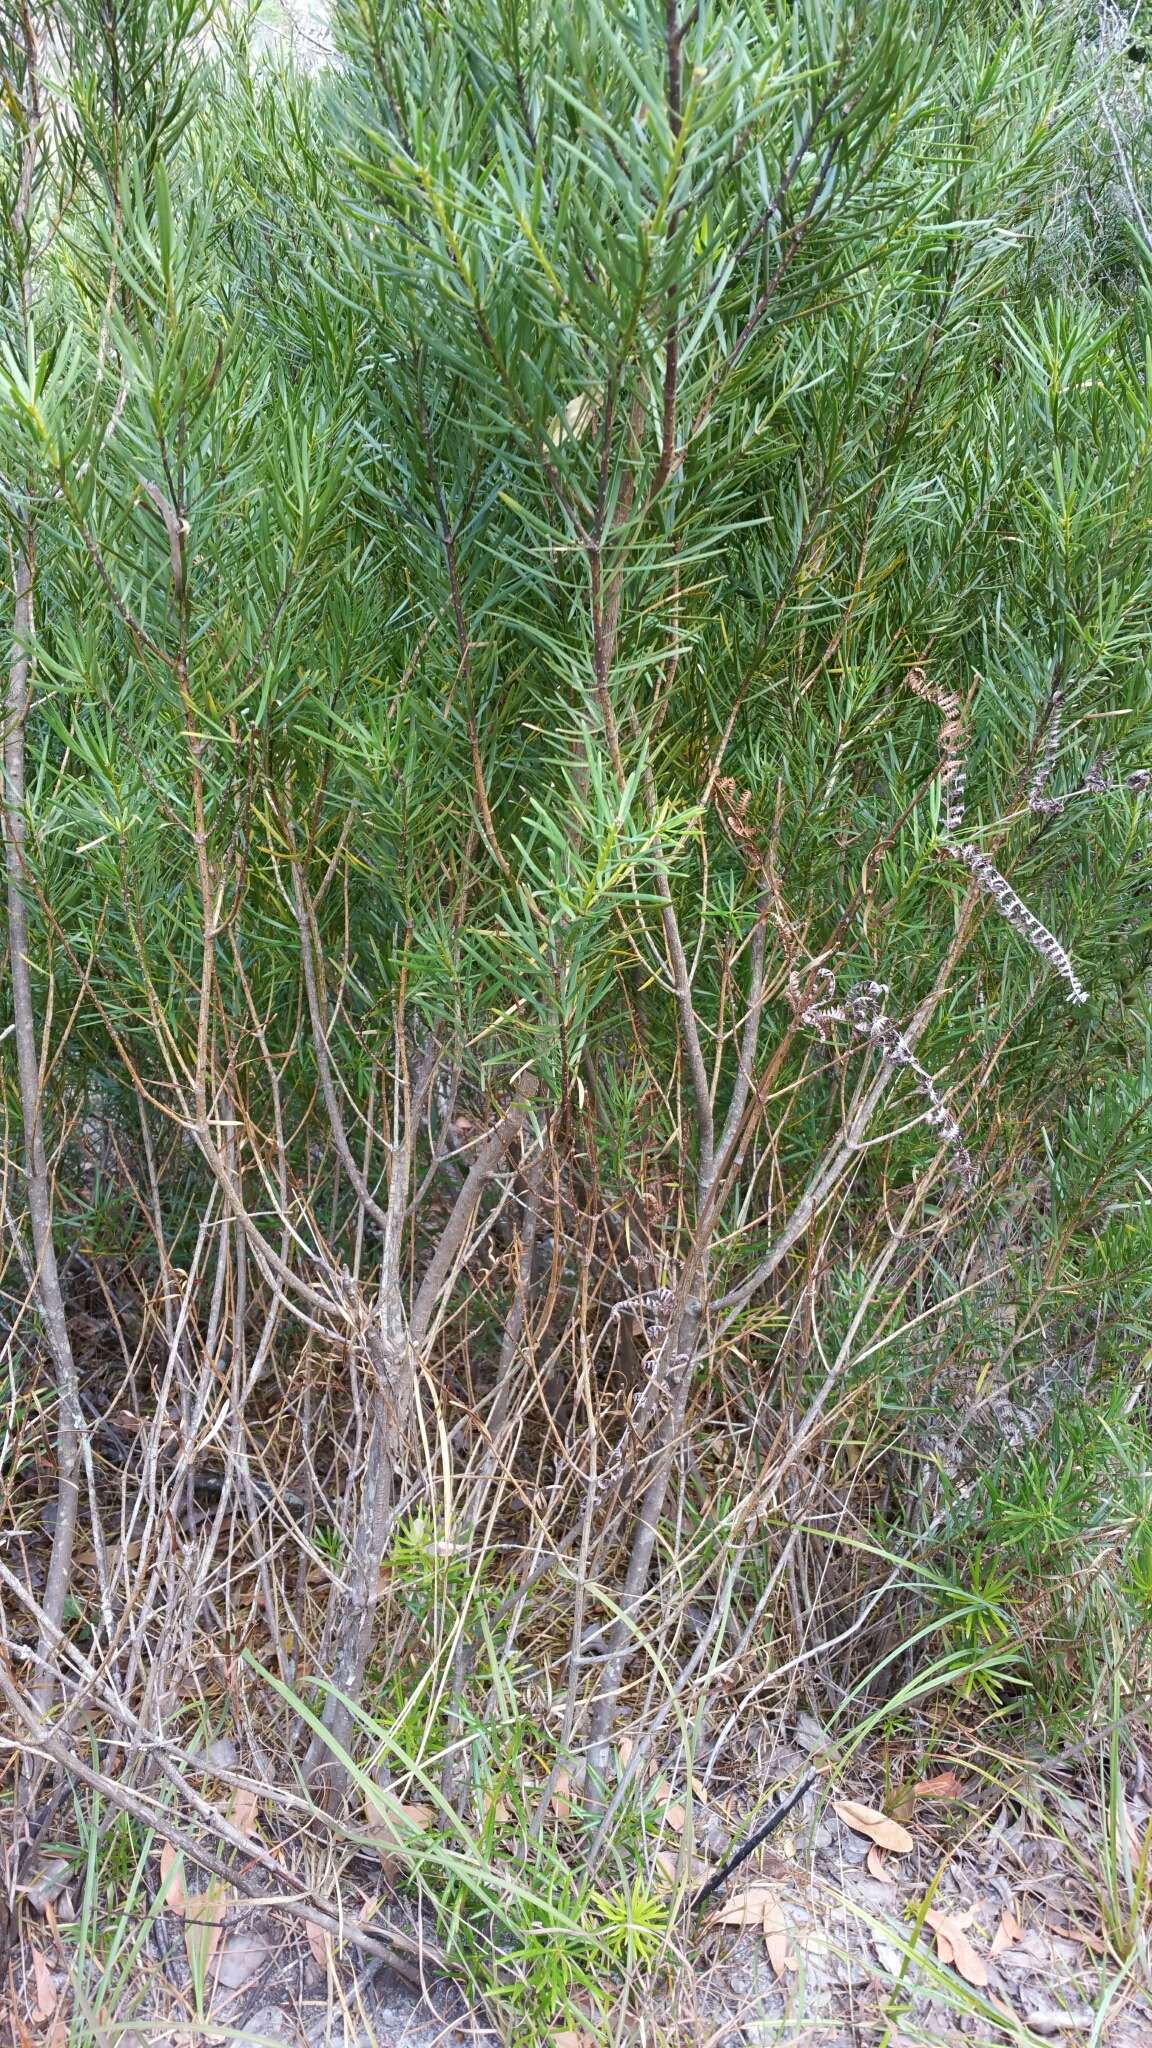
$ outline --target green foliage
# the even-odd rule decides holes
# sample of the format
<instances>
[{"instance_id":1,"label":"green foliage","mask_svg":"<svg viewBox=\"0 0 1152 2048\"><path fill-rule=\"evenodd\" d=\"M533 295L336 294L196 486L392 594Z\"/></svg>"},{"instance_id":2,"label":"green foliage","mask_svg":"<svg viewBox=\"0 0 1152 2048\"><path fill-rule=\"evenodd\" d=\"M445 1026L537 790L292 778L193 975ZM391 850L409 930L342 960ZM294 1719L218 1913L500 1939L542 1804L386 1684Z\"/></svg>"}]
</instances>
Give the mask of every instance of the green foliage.
<instances>
[{"instance_id":1,"label":"green foliage","mask_svg":"<svg viewBox=\"0 0 1152 2048\"><path fill-rule=\"evenodd\" d=\"M124 1384L160 1433L178 1410L183 1466L227 1443L233 1488L267 1467L301 1558L327 1566L325 1617L306 1611L306 1574L261 1616L292 1615L278 1701L308 1630L320 1699L385 1579L394 1629L358 1667L408 1764L458 1740L487 1790L507 1783L467 1670L498 1652L555 1707L569 1752L612 1696L610 1631L671 1691L691 1602L755 1623L787 1669L798 1596L780 1558L793 1525L847 1686L914 1699L918 1679L853 1621L882 1562L912 1558L895 1624L969 1700L1064 1714L1103 1700L1119 1655L1143 1659L1152 1581L1142 1389L1150 1342L1148 765L1152 762L1152 360L1140 110L1077 10L940 0L534 6L523 0L344 0L337 62L310 78L257 52L247 24L186 0L69 1L44 23L36 117L20 14L0 17L9 136L0 170L0 513L10 551L34 532L36 573L23 858L61 1255L137 1304ZM657 1955L667 1914L645 1877L581 1889L525 1821L514 1913L464 1822L434 1881L446 1922L480 1911L506 1945L551 1926L561 2002L601 1952L627 1972ZM27 1350L8 1398L15 1435L38 1426L25 1221L10 1191L4 1310ZM628 1473L665 1471L653 1570ZM679 1433L693 1437L677 1519L663 1514ZM126 1401L102 1355L87 1393L102 1417ZM656 1335L627 1306L667 1287ZM15 1150L19 1097L6 1065L3 1107Z\"/></svg>"}]
</instances>

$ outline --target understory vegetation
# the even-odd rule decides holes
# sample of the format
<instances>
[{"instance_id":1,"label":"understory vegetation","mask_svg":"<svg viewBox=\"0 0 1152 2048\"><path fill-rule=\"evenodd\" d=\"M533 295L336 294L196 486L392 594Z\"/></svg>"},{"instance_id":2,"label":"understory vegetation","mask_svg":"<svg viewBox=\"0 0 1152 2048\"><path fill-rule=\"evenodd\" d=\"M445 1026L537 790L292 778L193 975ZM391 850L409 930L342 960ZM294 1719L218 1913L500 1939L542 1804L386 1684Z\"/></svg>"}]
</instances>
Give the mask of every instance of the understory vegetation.
<instances>
[{"instance_id":1,"label":"understory vegetation","mask_svg":"<svg viewBox=\"0 0 1152 2048\"><path fill-rule=\"evenodd\" d=\"M1144 1728L1152 1612L1152 1014L1152 685L1152 285L1144 75L1134 15L996 0L627 0L343 0L331 60L308 71L209 0L0 0L0 506L4 527L6 967L0 998L2 1136L0 1680L5 1802L74 1872L74 2040L144 2009L157 1842L248 1892L275 1892L362 1950L445 1957L512 2039L608 2025L659 1967L707 1855L706 1796L736 1785L750 1820L781 1787L754 1774L763 1729L814 1725L818 1772L911 1728L1038 1753L1071 1742L1113 1771ZM390 1907L345 1877L383 1839Z\"/></svg>"}]
</instances>

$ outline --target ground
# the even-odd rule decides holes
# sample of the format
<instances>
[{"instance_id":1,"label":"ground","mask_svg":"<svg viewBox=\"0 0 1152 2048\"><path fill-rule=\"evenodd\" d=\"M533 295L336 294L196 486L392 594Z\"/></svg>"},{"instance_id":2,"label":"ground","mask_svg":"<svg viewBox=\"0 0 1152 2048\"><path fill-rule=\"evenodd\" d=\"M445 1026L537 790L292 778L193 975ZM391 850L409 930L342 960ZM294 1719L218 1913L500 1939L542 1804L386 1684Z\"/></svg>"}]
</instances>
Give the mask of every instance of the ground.
<instances>
[{"instance_id":1,"label":"ground","mask_svg":"<svg viewBox=\"0 0 1152 2048\"><path fill-rule=\"evenodd\" d=\"M1129 1740L1124 1754L1086 1742L1045 1757L962 1742L924 1752L906 1734L830 1761L804 1716L787 1741L765 1735L758 1746L765 1784L796 1782L815 1765L814 1785L788 1822L698 1911L685 1892L657 1963L644 1959L614 1988L607 1972L601 2016L539 2013L502 2037L586 2048L601 2041L657 2048L944 2048L951 2043L1011 2044L1011 2048L1149 2048L1152 2038L1147 1941L1152 1828L1152 1775ZM78 1984L73 1902L64 1892L51 1901L27 1897L9 1995L14 2042L37 2048L192 2048L223 2041L301 2048L495 2048L501 2016L416 1958L403 1976L301 1923L286 1904L230 1902L208 1936L189 1926L194 1907L151 1913L132 1969L102 1975L98 1997ZM739 1843L768 1807L735 1790L680 1799L668 1788L665 1846L652 1850L647 1879L690 1878L693 1888L715 1868L692 1845ZM431 1919L404 1889L380 1903L349 1870L346 1910L433 1936Z\"/></svg>"}]
</instances>

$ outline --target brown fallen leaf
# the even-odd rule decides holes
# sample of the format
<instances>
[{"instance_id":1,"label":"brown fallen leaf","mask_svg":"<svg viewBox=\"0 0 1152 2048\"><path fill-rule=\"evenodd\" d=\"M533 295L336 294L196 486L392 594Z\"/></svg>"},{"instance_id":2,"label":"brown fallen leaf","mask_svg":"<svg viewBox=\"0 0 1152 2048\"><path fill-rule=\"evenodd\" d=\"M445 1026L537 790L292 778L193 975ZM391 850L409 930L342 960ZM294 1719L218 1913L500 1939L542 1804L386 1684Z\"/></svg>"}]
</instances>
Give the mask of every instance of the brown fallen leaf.
<instances>
[{"instance_id":1,"label":"brown fallen leaf","mask_svg":"<svg viewBox=\"0 0 1152 2048\"><path fill-rule=\"evenodd\" d=\"M550 1804L558 1819L570 1819L572 1809L571 1792L571 1777L567 1769L561 1768L556 1775Z\"/></svg>"},{"instance_id":2,"label":"brown fallen leaf","mask_svg":"<svg viewBox=\"0 0 1152 2048\"><path fill-rule=\"evenodd\" d=\"M46 1916L74 1873L75 1865L71 1858L60 1856L42 1858L34 1857L25 1877L15 1888L37 1915Z\"/></svg>"},{"instance_id":3,"label":"brown fallen leaf","mask_svg":"<svg viewBox=\"0 0 1152 2048\"><path fill-rule=\"evenodd\" d=\"M237 1830L245 1834L250 1834L256 1816L259 1802L257 1793L247 1788L238 1788L234 1793L231 1803L229 1817L232 1824Z\"/></svg>"},{"instance_id":4,"label":"brown fallen leaf","mask_svg":"<svg viewBox=\"0 0 1152 2048\"><path fill-rule=\"evenodd\" d=\"M138 1539L126 1544L115 1543L105 1548L104 1560L111 1577L116 1576L123 1562L136 1562L141 1555L142 1545ZM92 1547L85 1547L75 1552L74 1563L79 1567L87 1569L96 1567L100 1561L98 1554Z\"/></svg>"},{"instance_id":5,"label":"brown fallen leaf","mask_svg":"<svg viewBox=\"0 0 1152 2048\"><path fill-rule=\"evenodd\" d=\"M788 1926L775 1891L766 1884L753 1884L729 1900L710 1917L707 1925L759 1928L763 1931L769 1963L777 1979L798 1967L790 1947Z\"/></svg>"},{"instance_id":6,"label":"brown fallen leaf","mask_svg":"<svg viewBox=\"0 0 1152 2048\"><path fill-rule=\"evenodd\" d=\"M187 1895L184 1902L185 1944L190 1966L194 1974L206 1974L216 1950L229 1897L227 1888L221 1880L213 1879L206 1892Z\"/></svg>"},{"instance_id":7,"label":"brown fallen leaf","mask_svg":"<svg viewBox=\"0 0 1152 2048\"><path fill-rule=\"evenodd\" d=\"M896 1881L894 1874L888 1868L883 1851L874 1843L869 1848L866 1860L866 1866L870 1875L878 1882L892 1886Z\"/></svg>"},{"instance_id":8,"label":"brown fallen leaf","mask_svg":"<svg viewBox=\"0 0 1152 2048\"><path fill-rule=\"evenodd\" d=\"M795 1971L798 1966L789 1944L789 1932L780 1904L773 1896L764 1909L763 1922L767 1955L775 1977L780 1980L788 1971Z\"/></svg>"},{"instance_id":9,"label":"brown fallen leaf","mask_svg":"<svg viewBox=\"0 0 1152 2048\"><path fill-rule=\"evenodd\" d=\"M776 1907L775 1893L771 1887L763 1884L753 1884L730 1898L710 1916L707 1925L742 1928L764 1926L766 1913Z\"/></svg>"},{"instance_id":10,"label":"brown fallen leaf","mask_svg":"<svg viewBox=\"0 0 1152 2048\"><path fill-rule=\"evenodd\" d=\"M161 1846L159 1859L161 1883L165 1889L164 1904L167 1909L179 1915L183 1914L185 1907L185 1894L183 1882L182 1861L180 1854L171 1843L164 1841Z\"/></svg>"},{"instance_id":11,"label":"brown fallen leaf","mask_svg":"<svg viewBox=\"0 0 1152 2048\"><path fill-rule=\"evenodd\" d=\"M934 1776L916 1782L911 1789L916 1799L953 1799L961 1796L963 1792L963 1784L954 1770L949 1769Z\"/></svg>"},{"instance_id":12,"label":"brown fallen leaf","mask_svg":"<svg viewBox=\"0 0 1152 2048\"><path fill-rule=\"evenodd\" d=\"M908 1823L914 1819L917 1802L913 1786L910 1781L897 1789L891 1797L889 1803L889 1811L890 1817L902 1823Z\"/></svg>"},{"instance_id":13,"label":"brown fallen leaf","mask_svg":"<svg viewBox=\"0 0 1152 2048\"><path fill-rule=\"evenodd\" d=\"M579 2030L559 2030L551 2035L552 2048L596 2048L596 2044L592 2036Z\"/></svg>"},{"instance_id":14,"label":"brown fallen leaf","mask_svg":"<svg viewBox=\"0 0 1152 2048\"><path fill-rule=\"evenodd\" d=\"M513 1817L512 1810L502 1795L498 1795L488 1804L486 1817L497 1825L507 1824Z\"/></svg>"},{"instance_id":15,"label":"brown fallen leaf","mask_svg":"<svg viewBox=\"0 0 1152 2048\"><path fill-rule=\"evenodd\" d=\"M933 1930L936 1937L938 1955L941 1961L951 1964L965 1981L976 1988L985 1988L989 1981L987 1966L969 1940L967 1934L957 1918L935 1910L930 1910L924 1914L925 1923Z\"/></svg>"},{"instance_id":16,"label":"brown fallen leaf","mask_svg":"<svg viewBox=\"0 0 1152 2048\"><path fill-rule=\"evenodd\" d=\"M810 1872L794 1860L780 1854L768 1846L759 1853L758 1862L764 1876L782 1882L790 1882L801 1888L809 1886L812 1881Z\"/></svg>"},{"instance_id":17,"label":"brown fallen leaf","mask_svg":"<svg viewBox=\"0 0 1152 2048\"><path fill-rule=\"evenodd\" d=\"M51 2019L56 2009L58 1994L45 1957L36 1947L31 1946L35 1997L32 2018L44 2022Z\"/></svg>"},{"instance_id":18,"label":"brown fallen leaf","mask_svg":"<svg viewBox=\"0 0 1152 2048\"><path fill-rule=\"evenodd\" d=\"M991 1943L990 1952L993 1958L1003 1954L1021 1939L1023 1930L1015 1915L1009 1910L1005 1909Z\"/></svg>"},{"instance_id":19,"label":"brown fallen leaf","mask_svg":"<svg viewBox=\"0 0 1152 2048\"><path fill-rule=\"evenodd\" d=\"M654 1780L652 1787L653 1799L662 1805L663 1810L662 1817L675 1832L682 1832L685 1824L686 1814L684 1806L675 1796L667 1780L659 1774Z\"/></svg>"},{"instance_id":20,"label":"brown fallen leaf","mask_svg":"<svg viewBox=\"0 0 1152 2048\"><path fill-rule=\"evenodd\" d=\"M852 1800L833 1801L833 1810L849 1829L868 1838L877 1847L898 1855L910 1854L914 1846L913 1838L905 1827L882 1812Z\"/></svg>"},{"instance_id":21,"label":"brown fallen leaf","mask_svg":"<svg viewBox=\"0 0 1152 2048\"><path fill-rule=\"evenodd\" d=\"M383 1790L371 1790L365 1796L365 1813L367 1828L383 1860L401 1861L409 1849L411 1832L423 1833L430 1828L436 1817L436 1809L425 1802L404 1802L395 1800Z\"/></svg>"},{"instance_id":22,"label":"brown fallen leaf","mask_svg":"<svg viewBox=\"0 0 1152 2048\"><path fill-rule=\"evenodd\" d=\"M310 1921L305 1923L305 1933L308 1947L313 1960L320 1969L326 1971L328 1962L330 1937L324 1929Z\"/></svg>"},{"instance_id":23,"label":"brown fallen leaf","mask_svg":"<svg viewBox=\"0 0 1152 2048\"><path fill-rule=\"evenodd\" d=\"M1102 1955L1108 1952L1108 1945L1103 1937L1082 1928L1054 1923L1047 1923L1046 1931L1087 1948L1092 1953Z\"/></svg>"},{"instance_id":24,"label":"brown fallen leaf","mask_svg":"<svg viewBox=\"0 0 1152 2048\"><path fill-rule=\"evenodd\" d=\"M668 1885L672 1885L678 1880L681 1858L677 1850L657 1850L653 1858L654 1869ZM702 1859L693 1855L690 1862L689 1880L693 1888L698 1888L709 1876L709 1865Z\"/></svg>"},{"instance_id":25,"label":"brown fallen leaf","mask_svg":"<svg viewBox=\"0 0 1152 2048\"><path fill-rule=\"evenodd\" d=\"M224 1942L216 1962L215 1983L218 1992L235 1993L246 1989L263 1971L272 1954L270 1940L255 1928L242 1926L235 1929Z\"/></svg>"}]
</instances>

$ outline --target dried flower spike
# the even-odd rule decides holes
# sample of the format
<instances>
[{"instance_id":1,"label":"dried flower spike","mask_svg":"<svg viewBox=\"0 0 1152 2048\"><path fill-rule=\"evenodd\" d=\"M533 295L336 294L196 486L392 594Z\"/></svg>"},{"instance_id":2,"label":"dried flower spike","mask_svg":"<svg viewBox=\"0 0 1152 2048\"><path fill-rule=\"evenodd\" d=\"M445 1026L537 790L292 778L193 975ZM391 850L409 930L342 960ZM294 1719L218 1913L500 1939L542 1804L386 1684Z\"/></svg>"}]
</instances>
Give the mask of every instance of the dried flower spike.
<instances>
[{"instance_id":1,"label":"dried flower spike","mask_svg":"<svg viewBox=\"0 0 1152 2048\"><path fill-rule=\"evenodd\" d=\"M1065 807L1066 799L1058 796L1047 796L1045 792L1053 774L1063 729L1064 692L1056 683L1051 692L1042 746L1031 779L1028 792L1029 809L1041 815L1051 817L1060 815Z\"/></svg>"},{"instance_id":2,"label":"dried flower spike","mask_svg":"<svg viewBox=\"0 0 1152 2048\"><path fill-rule=\"evenodd\" d=\"M963 1141L959 1124L946 1103L933 1076L917 1057L903 1034L888 1015L884 1005L889 992L887 985L869 981L858 984L849 992L845 1005L852 1028L876 1046L889 1064L908 1073L928 1104L925 1121L938 1131L951 1150L956 1169L965 1185L971 1187L977 1178L974 1162Z\"/></svg>"},{"instance_id":3,"label":"dried flower spike","mask_svg":"<svg viewBox=\"0 0 1152 2048\"><path fill-rule=\"evenodd\" d=\"M713 800L722 826L758 882L765 895L767 913L776 931L787 959L793 961L800 950L801 938L799 929L789 913L775 867L772 844L764 845L749 819L752 792L740 789L732 777L717 779L713 792Z\"/></svg>"},{"instance_id":4,"label":"dried flower spike","mask_svg":"<svg viewBox=\"0 0 1152 2048\"><path fill-rule=\"evenodd\" d=\"M944 800L943 828L945 837L950 839L959 835L965 815L967 771L964 708L958 696L931 683L922 668L917 666L908 671L905 680L914 693L934 707L940 714L942 722L939 734L940 781Z\"/></svg>"},{"instance_id":5,"label":"dried flower spike","mask_svg":"<svg viewBox=\"0 0 1152 2048\"><path fill-rule=\"evenodd\" d=\"M811 977L808 990L802 992L797 975L790 976L789 995L799 1020L826 1040L831 1024L844 1023L878 1048L888 1065L907 1072L928 1104L925 1121L938 1131L951 1152L958 1173L965 1186L974 1186L977 1177L974 1162L964 1143L958 1122L949 1109L933 1076L917 1057L903 1034L887 1013L885 1006L889 986L871 980L853 985L842 1003L835 1001L836 979L829 969L821 968Z\"/></svg>"},{"instance_id":6,"label":"dried flower spike","mask_svg":"<svg viewBox=\"0 0 1152 2048\"><path fill-rule=\"evenodd\" d=\"M1031 911L989 857L972 844L959 842L959 827L964 815L965 766L962 753L963 715L959 699L929 682L923 670L916 666L905 677L911 690L938 710L943 721L940 734L941 779L946 791L942 853L966 865L977 884L994 902L1008 921L1069 985L1069 1000L1078 1004L1087 1001L1087 991L1079 981L1065 948ZM1035 810L1051 816L1063 808L1063 799L1046 798L1044 793L1054 765L1062 728L1063 694L1058 685L1052 693L1043 747L1029 787L1029 804ZM1089 785L1096 788L1108 786L1101 781Z\"/></svg>"},{"instance_id":7,"label":"dried flower spike","mask_svg":"<svg viewBox=\"0 0 1152 2048\"><path fill-rule=\"evenodd\" d=\"M991 897L1007 920L1069 985L1069 1001L1079 1004L1088 1001L1088 992L1079 981L1067 952L1060 942L1035 916L990 859L971 843L946 850L967 866L978 886Z\"/></svg>"}]
</instances>

